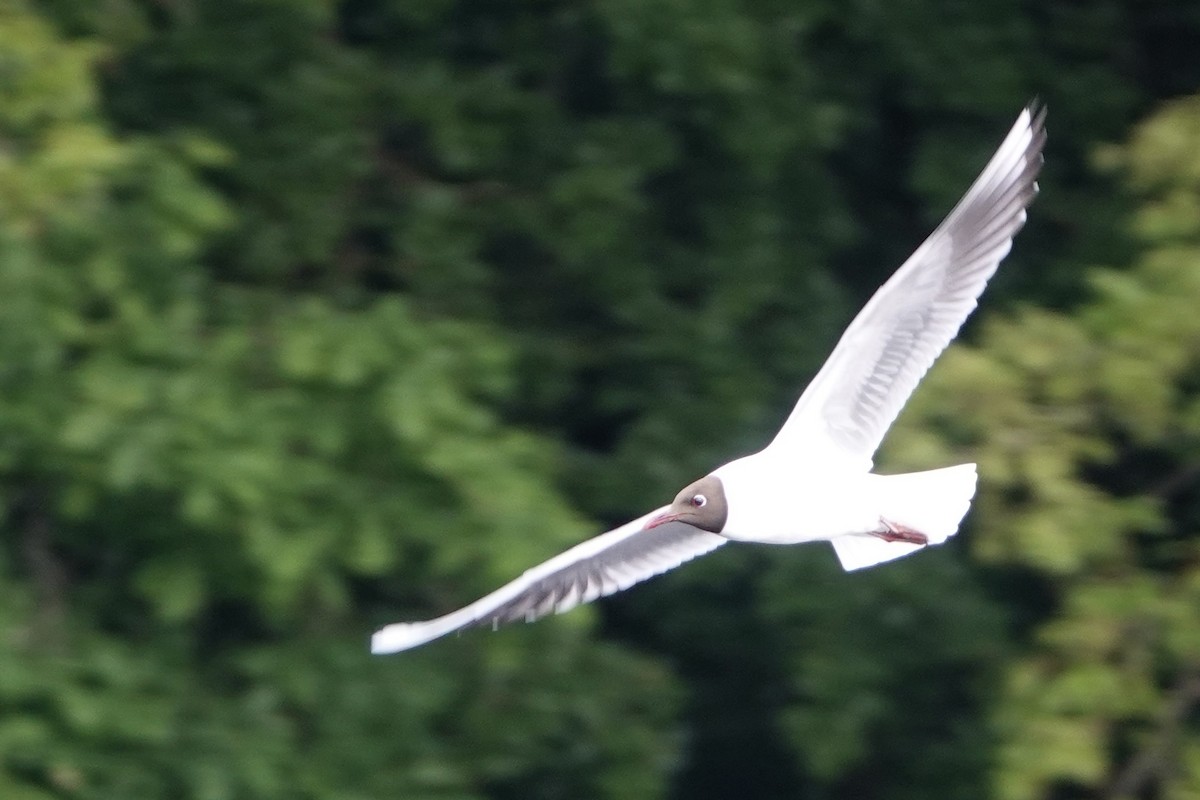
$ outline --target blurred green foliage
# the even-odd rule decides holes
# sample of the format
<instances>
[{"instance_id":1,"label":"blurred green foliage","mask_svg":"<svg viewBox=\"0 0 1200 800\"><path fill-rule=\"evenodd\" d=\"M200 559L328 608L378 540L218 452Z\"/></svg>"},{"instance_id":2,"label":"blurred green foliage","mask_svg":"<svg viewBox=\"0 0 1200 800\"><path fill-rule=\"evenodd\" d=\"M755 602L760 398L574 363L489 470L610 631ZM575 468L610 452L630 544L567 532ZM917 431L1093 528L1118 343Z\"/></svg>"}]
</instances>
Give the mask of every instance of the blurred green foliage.
<instances>
[{"instance_id":1,"label":"blurred green foliage","mask_svg":"<svg viewBox=\"0 0 1200 800\"><path fill-rule=\"evenodd\" d=\"M1055 786L1070 785L1083 796L1192 798L1200 795L1200 736L1194 724L1200 702L1200 517L1200 385L1195 380L1200 359L1200 167L1200 96L1167 103L1154 117L1136 127L1127 146L1098 149L1098 164L1120 173L1141 199L1128 224L1139 251L1131 263L1089 272L1091 296L1072 316L1030 308L988 326L978 348L961 347L950 353L917 402L917 415L932 431L941 419L953 420L953 437L973 452L986 476L974 519L973 552L984 562L1018 566L1040 583L1052 612L1009 665L994 711L1002 736L995 778L998 798L1054 797ZM895 449L925 449L931 436L927 432L896 437Z\"/></svg>"},{"instance_id":2,"label":"blurred green foliage","mask_svg":"<svg viewBox=\"0 0 1200 800\"><path fill-rule=\"evenodd\" d=\"M662 0L479 2L377 0L0 0L0 787L4 800L63 798L880 798L1194 798L1200 796L1199 380L1200 224L1200 11L1181 0L1005 3ZM1052 109L1045 191L966 337L931 374L880 460L890 470L978 460L983 481L967 530L949 546L865 574L843 575L826 548L732 548L599 606L499 635L467 634L391 660L367 656L366 636L379 623L449 611L590 533L643 512L707 469L766 441L856 309L963 192L1022 104L1038 92Z\"/></svg>"}]
</instances>

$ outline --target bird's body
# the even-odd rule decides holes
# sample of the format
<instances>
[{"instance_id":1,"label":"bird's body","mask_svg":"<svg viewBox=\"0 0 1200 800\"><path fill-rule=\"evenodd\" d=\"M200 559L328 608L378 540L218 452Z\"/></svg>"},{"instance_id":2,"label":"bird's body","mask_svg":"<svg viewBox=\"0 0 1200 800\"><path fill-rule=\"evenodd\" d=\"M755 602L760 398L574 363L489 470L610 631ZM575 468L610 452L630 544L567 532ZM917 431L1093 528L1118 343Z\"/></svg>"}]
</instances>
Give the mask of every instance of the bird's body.
<instances>
[{"instance_id":1,"label":"bird's body","mask_svg":"<svg viewBox=\"0 0 1200 800\"><path fill-rule=\"evenodd\" d=\"M720 534L729 540L770 544L793 544L829 540L846 570L858 569L898 558L929 544L940 544L955 533L975 490L976 474L974 464L899 475L880 475L863 469L805 459L795 461L769 449L720 467L711 473L720 479L728 495L737 497L739 502L730 504L728 519ZM918 532L927 540L923 544L881 537L888 525ZM780 497L797 498L790 514L782 515L771 513Z\"/></svg>"},{"instance_id":2,"label":"bird's body","mask_svg":"<svg viewBox=\"0 0 1200 800\"><path fill-rule=\"evenodd\" d=\"M683 489L671 504L562 553L474 603L431 621L390 625L373 635L373 653L405 650L467 626L536 619L623 589L733 541L784 544L829 540L843 567L849 571L892 560L953 536L969 506L977 483L974 463L889 477L872 473L874 452L918 382L959 330L1025 221L1025 209L1035 196L1044 140L1044 111L1028 106L982 173L945 220L866 304L801 397L774 440L760 452L731 461Z\"/></svg>"},{"instance_id":3,"label":"bird's body","mask_svg":"<svg viewBox=\"0 0 1200 800\"><path fill-rule=\"evenodd\" d=\"M830 539L844 533L867 531L879 525L879 514L875 506L873 475L866 471L826 466L808 459L782 457L769 449L731 462L714 470L712 474L721 480L727 494L738 499L737 504L730 504L728 521L720 534L732 540L776 544L793 544ZM770 513L781 496L796 498L795 506L787 516Z\"/></svg>"}]
</instances>

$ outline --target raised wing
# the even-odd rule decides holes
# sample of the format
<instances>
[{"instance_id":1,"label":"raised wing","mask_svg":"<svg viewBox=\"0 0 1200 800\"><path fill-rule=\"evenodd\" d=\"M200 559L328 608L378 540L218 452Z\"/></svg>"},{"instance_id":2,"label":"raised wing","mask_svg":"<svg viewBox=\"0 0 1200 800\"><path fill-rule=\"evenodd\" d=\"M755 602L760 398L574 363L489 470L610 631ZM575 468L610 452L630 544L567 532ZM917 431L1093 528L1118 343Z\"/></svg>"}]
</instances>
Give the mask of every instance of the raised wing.
<instances>
[{"instance_id":1,"label":"raised wing","mask_svg":"<svg viewBox=\"0 0 1200 800\"><path fill-rule=\"evenodd\" d=\"M1026 220L1026 208L1039 190L1035 181L1042 163L1045 110L1034 103L1026 107L988 165L945 220L870 300L843 335L827 362L806 390L770 447L792 449L834 444L833 450L869 468L875 450L922 377L957 333Z\"/></svg>"},{"instance_id":2,"label":"raised wing","mask_svg":"<svg viewBox=\"0 0 1200 800\"><path fill-rule=\"evenodd\" d=\"M378 631L372 636L371 651L377 654L392 653L412 648L452 632L478 625L498 625L519 620L533 621L552 612L561 613L602 596L615 593L713 550L728 540L723 537L680 522L667 522L648 530L643 529L646 522L667 509L662 508L614 530L586 541L528 571L512 582L458 611L424 622L392 624Z\"/></svg>"}]
</instances>

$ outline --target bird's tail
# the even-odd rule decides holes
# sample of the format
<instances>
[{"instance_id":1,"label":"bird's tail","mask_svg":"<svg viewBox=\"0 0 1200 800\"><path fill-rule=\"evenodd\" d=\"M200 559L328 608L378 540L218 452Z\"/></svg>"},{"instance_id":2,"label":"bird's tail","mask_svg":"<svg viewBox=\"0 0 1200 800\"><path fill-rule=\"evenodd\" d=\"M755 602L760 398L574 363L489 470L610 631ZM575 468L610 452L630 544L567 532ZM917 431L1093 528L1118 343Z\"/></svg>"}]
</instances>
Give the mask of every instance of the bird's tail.
<instances>
[{"instance_id":1,"label":"bird's tail","mask_svg":"<svg viewBox=\"0 0 1200 800\"><path fill-rule=\"evenodd\" d=\"M929 544L941 544L956 532L969 507L976 488L976 464L963 465L922 472L888 476L872 476L874 495L872 501L879 510L881 520L910 529L926 536ZM850 571L872 566L898 558L921 549L923 545L897 541L890 541L868 534L853 534L833 538L831 542L844 569Z\"/></svg>"}]
</instances>

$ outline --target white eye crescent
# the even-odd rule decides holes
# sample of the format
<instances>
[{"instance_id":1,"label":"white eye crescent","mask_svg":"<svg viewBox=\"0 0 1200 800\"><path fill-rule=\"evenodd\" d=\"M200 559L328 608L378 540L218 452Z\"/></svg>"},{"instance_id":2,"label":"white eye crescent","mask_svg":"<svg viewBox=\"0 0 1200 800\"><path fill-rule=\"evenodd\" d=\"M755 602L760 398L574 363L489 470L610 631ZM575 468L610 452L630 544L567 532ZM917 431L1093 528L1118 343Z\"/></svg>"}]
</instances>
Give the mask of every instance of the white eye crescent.
<instances>
[{"instance_id":1,"label":"white eye crescent","mask_svg":"<svg viewBox=\"0 0 1200 800\"><path fill-rule=\"evenodd\" d=\"M695 494L690 500L691 505L696 508L703 508L707 503L707 498L702 494Z\"/></svg>"}]
</instances>

